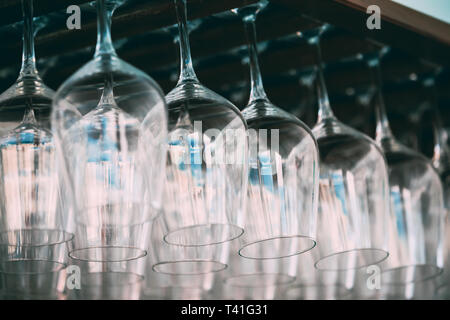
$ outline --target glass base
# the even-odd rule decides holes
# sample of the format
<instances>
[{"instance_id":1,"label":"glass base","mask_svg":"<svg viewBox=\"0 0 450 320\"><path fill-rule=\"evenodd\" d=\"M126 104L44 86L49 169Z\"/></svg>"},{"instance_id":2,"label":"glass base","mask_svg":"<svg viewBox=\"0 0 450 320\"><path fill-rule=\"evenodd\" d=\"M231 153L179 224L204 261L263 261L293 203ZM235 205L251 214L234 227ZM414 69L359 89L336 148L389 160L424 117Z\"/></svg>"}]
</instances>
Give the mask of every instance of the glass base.
<instances>
[{"instance_id":1,"label":"glass base","mask_svg":"<svg viewBox=\"0 0 450 320\"><path fill-rule=\"evenodd\" d=\"M286 290L286 298L289 300L338 300L352 297L351 296L351 291L340 285L301 285L293 287Z\"/></svg>"},{"instance_id":2,"label":"glass base","mask_svg":"<svg viewBox=\"0 0 450 320\"><path fill-rule=\"evenodd\" d=\"M62 290L58 290L61 286L65 284L65 269L66 265L61 263L50 261L21 259L17 260L4 261L0 263L0 295L5 299L44 299L46 300L59 299L59 295Z\"/></svg>"},{"instance_id":3,"label":"glass base","mask_svg":"<svg viewBox=\"0 0 450 320\"><path fill-rule=\"evenodd\" d=\"M201 260L187 260L185 261L163 262L155 264L152 269L156 272L173 275L193 275L206 274L214 272L218 272L223 270L227 268L227 265L217 261Z\"/></svg>"},{"instance_id":4,"label":"glass base","mask_svg":"<svg viewBox=\"0 0 450 320\"><path fill-rule=\"evenodd\" d=\"M382 284L398 284L400 285L409 283L425 281L435 277L441 274L443 270L434 265L424 264L422 265L415 265L399 267L385 270L381 274L381 278Z\"/></svg>"},{"instance_id":5,"label":"glass base","mask_svg":"<svg viewBox=\"0 0 450 320\"><path fill-rule=\"evenodd\" d=\"M70 258L77 260L83 261L96 262L118 262L135 260L146 256L147 254L146 250L131 247L111 246L107 246L103 247L97 247L81 248L72 250L69 254Z\"/></svg>"},{"instance_id":6,"label":"glass base","mask_svg":"<svg viewBox=\"0 0 450 320\"><path fill-rule=\"evenodd\" d=\"M244 233L243 229L235 225L229 224L206 224L202 225L198 225L181 228L170 232L164 237L164 241L171 245L190 246L194 247L197 246L202 246L213 245L231 241L240 237Z\"/></svg>"},{"instance_id":7,"label":"glass base","mask_svg":"<svg viewBox=\"0 0 450 320\"><path fill-rule=\"evenodd\" d=\"M234 287L251 288L259 288L275 286L281 285L285 285L293 282L295 279L294 277L286 274L268 273L257 273L253 274L249 274L236 276L225 279L226 284Z\"/></svg>"},{"instance_id":8,"label":"glass base","mask_svg":"<svg viewBox=\"0 0 450 320\"><path fill-rule=\"evenodd\" d=\"M300 254L308 251L314 248L317 243L309 237L301 236L286 236L284 237L276 237L253 242L244 245L239 251L239 255L245 258L252 259L273 259L284 258Z\"/></svg>"},{"instance_id":9,"label":"glass base","mask_svg":"<svg viewBox=\"0 0 450 320\"><path fill-rule=\"evenodd\" d=\"M27 248L31 247L35 248L49 246L47 247L54 246L64 244L70 245L73 238L73 234L61 230L53 229L16 229L14 230L5 231L0 233L0 247L16 247Z\"/></svg>"}]
</instances>

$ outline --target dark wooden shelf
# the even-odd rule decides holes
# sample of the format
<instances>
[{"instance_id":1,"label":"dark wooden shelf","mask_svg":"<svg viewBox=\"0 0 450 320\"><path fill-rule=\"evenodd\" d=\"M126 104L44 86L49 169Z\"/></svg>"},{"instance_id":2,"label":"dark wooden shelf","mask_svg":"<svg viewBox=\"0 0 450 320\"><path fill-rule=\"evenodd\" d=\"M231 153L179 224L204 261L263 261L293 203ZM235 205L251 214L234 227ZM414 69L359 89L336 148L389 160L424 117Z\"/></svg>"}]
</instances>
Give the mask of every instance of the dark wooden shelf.
<instances>
[{"instance_id":1,"label":"dark wooden shelf","mask_svg":"<svg viewBox=\"0 0 450 320\"><path fill-rule=\"evenodd\" d=\"M306 42L285 37L319 26L318 20L330 23L335 27L323 38L323 51L326 64L326 78L333 108L341 120L373 136L374 120L372 107L360 103L370 87L369 73L364 64L355 58L358 54L371 52L378 49L380 43L393 48L383 61L383 74L388 112L395 133L403 140L417 145L429 156L432 150L432 139L429 112L424 106L429 96L417 80L433 70L423 59L445 67L437 82L441 113L444 125L450 127L450 54L450 25L387 0L271 0L269 5L257 19L258 40L268 46L260 55L260 62L266 89L273 102L299 116L311 126L315 120L316 107L306 87L300 85L296 72L312 66L316 63L313 49ZM256 2L256 0L188 0L188 20L201 19L202 23L190 36L193 57L197 73L202 83L230 99L240 107L245 105L248 94L248 67L241 62L241 56L234 51L245 44L242 23L235 17L215 14L226 12L233 8ZM114 14L112 32L119 56L152 76L167 93L174 85L178 68L178 52L169 33L160 30L175 23L173 0L130 0ZM35 16L49 16L48 26L40 31L36 39L36 54L45 82L55 89L69 76L91 58L96 38L96 14L86 0L35 0ZM11 26L21 20L21 0L1 0L0 5L0 90L4 90L15 80L19 67L22 46L20 32ZM82 30L67 30L65 9L73 3L82 7ZM366 7L371 4L378 4L382 11L382 29L370 31L366 27Z\"/></svg>"}]
</instances>

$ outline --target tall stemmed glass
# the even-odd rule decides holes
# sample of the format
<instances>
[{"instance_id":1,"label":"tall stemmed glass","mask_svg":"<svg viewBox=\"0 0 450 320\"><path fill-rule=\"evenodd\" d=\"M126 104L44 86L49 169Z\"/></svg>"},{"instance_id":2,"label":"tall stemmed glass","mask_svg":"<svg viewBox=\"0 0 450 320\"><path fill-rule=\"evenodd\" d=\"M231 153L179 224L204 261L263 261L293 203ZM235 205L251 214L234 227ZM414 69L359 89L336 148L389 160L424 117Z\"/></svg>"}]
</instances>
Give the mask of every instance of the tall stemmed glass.
<instances>
[{"instance_id":1,"label":"tall stemmed glass","mask_svg":"<svg viewBox=\"0 0 450 320\"><path fill-rule=\"evenodd\" d=\"M148 75L119 59L112 44L110 31L112 14L118 5L122 4L124 0L98 0L96 4L98 33L94 58L63 83L57 92L53 104L52 123L60 151L61 175L68 190L70 205L67 210L72 210L75 224L75 248L70 254L73 259L102 262L128 261L145 256L148 243L148 222L160 212L162 192L161 186L164 182L167 139L167 110L162 90Z\"/></svg>"},{"instance_id":2,"label":"tall stemmed glass","mask_svg":"<svg viewBox=\"0 0 450 320\"><path fill-rule=\"evenodd\" d=\"M57 293L57 286L67 262L67 249L73 236L66 231L65 219L62 215L54 141L50 128L51 102L55 93L43 83L36 69L34 48L33 7L33 0L22 0L22 6L24 19L23 28L23 46L22 65L19 76L15 83L0 96L0 249L0 290L24 298L30 297L53 298ZM35 30L44 26L42 19Z\"/></svg>"},{"instance_id":3,"label":"tall stemmed glass","mask_svg":"<svg viewBox=\"0 0 450 320\"><path fill-rule=\"evenodd\" d=\"M444 273L437 281L438 285L437 292L437 298L450 299L450 152L448 144L448 132L443 128L441 118L438 109L438 99L434 80L430 85L434 108L433 113L434 148L434 152L432 161L434 166L438 172L442 181L444 190L444 204L446 213L445 222L444 255Z\"/></svg>"},{"instance_id":4,"label":"tall stemmed glass","mask_svg":"<svg viewBox=\"0 0 450 320\"><path fill-rule=\"evenodd\" d=\"M245 232L241 240L240 255L246 258L257 259L272 259L293 256L307 251L315 246L318 180L318 152L316 142L309 128L297 118L272 104L265 93L258 63L255 22L258 12L267 5L268 1L262 1L256 4L233 10L243 21L247 38L250 62L251 89L249 102L242 112L249 127L250 146L248 200L246 212Z\"/></svg>"},{"instance_id":5,"label":"tall stemmed glass","mask_svg":"<svg viewBox=\"0 0 450 320\"><path fill-rule=\"evenodd\" d=\"M382 282L389 284L402 284L421 281L437 276L441 273L443 265L443 221L444 217L443 198L443 189L439 176L432 166L431 162L422 155L400 144L392 134L386 113L382 92L382 82L380 64L380 55L378 52L365 58L371 73L373 83L377 90L375 97L376 116L377 120L376 137L377 142L384 151L388 164L390 185L389 189L392 214L389 231L390 235L390 258L384 262Z\"/></svg>"},{"instance_id":6,"label":"tall stemmed glass","mask_svg":"<svg viewBox=\"0 0 450 320\"><path fill-rule=\"evenodd\" d=\"M327 270L318 270L315 266L320 249L320 242L318 246L305 254L298 257L297 276L294 283L286 287L284 291L284 297L288 299L297 300L336 300L350 298L352 290L354 286L356 270L352 269L348 270L333 271Z\"/></svg>"},{"instance_id":7,"label":"tall stemmed glass","mask_svg":"<svg viewBox=\"0 0 450 320\"><path fill-rule=\"evenodd\" d=\"M229 241L241 236L243 232L243 212L247 180L247 139L245 135L246 125L238 109L229 101L201 85L196 76L192 63L186 24L186 0L174 0L178 20L180 52L180 75L177 85L166 97L169 110L169 140L164 208L164 216L168 231L164 238L166 242L173 245L194 246L207 246Z\"/></svg>"},{"instance_id":8,"label":"tall stemmed glass","mask_svg":"<svg viewBox=\"0 0 450 320\"><path fill-rule=\"evenodd\" d=\"M317 224L318 258L315 265L319 270L343 270L354 269L378 263L387 258L388 254L388 239L385 231L389 220L389 204L387 166L383 154L375 142L367 136L340 122L334 115L331 109L323 72L322 57L320 42L321 37L328 27L324 25L319 28L304 34L310 44L317 50L318 76L316 83L319 101L318 121L314 127L313 132L318 142L320 155L320 179L318 225Z\"/></svg>"}]
</instances>

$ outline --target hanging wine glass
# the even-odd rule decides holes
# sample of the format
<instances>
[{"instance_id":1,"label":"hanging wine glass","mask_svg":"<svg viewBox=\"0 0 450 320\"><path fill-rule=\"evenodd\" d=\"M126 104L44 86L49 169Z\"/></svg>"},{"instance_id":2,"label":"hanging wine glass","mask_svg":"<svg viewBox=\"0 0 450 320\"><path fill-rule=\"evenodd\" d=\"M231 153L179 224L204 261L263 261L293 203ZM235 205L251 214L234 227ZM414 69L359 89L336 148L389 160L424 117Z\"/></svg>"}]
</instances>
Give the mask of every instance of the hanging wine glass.
<instances>
[{"instance_id":1,"label":"hanging wine glass","mask_svg":"<svg viewBox=\"0 0 450 320\"><path fill-rule=\"evenodd\" d=\"M247 38L250 61L251 90L249 102L242 112L249 127L250 148L248 198L246 213L245 233L241 239L242 244L239 253L242 257L257 259L267 259L287 257L307 251L315 246L315 234L317 203L318 171L318 159L317 144L309 129L299 119L277 107L270 102L264 90L258 63L256 40L255 21L257 13L268 4L267 0L257 4L233 10L242 18Z\"/></svg>"},{"instance_id":2,"label":"hanging wine glass","mask_svg":"<svg viewBox=\"0 0 450 320\"><path fill-rule=\"evenodd\" d=\"M354 269L378 263L387 258L388 254L386 227L389 220L389 202L387 168L383 154L374 141L367 136L341 123L334 115L331 108L324 78L320 39L323 33L328 29L328 25L324 25L303 35L316 50L318 71L316 84L319 103L318 121L313 130L319 146L320 157L319 208L317 228L317 237L319 254L315 266L321 270L343 270Z\"/></svg>"},{"instance_id":3,"label":"hanging wine glass","mask_svg":"<svg viewBox=\"0 0 450 320\"><path fill-rule=\"evenodd\" d=\"M373 84L377 89L374 102L375 103L377 123L376 136L377 143L382 147L388 163L390 187L390 200L392 213L390 229L385 229L390 232L390 258L384 262L382 279L383 283L392 284L402 284L421 281L437 276L441 273L443 265L443 244L442 233L444 213L443 208L443 191L441 182L430 161L420 154L400 144L393 135L387 117L382 92L380 61L381 52L366 56L366 61L371 73Z\"/></svg>"},{"instance_id":4,"label":"hanging wine glass","mask_svg":"<svg viewBox=\"0 0 450 320\"><path fill-rule=\"evenodd\" d=\"M299 102L297 108L293 114L298 116L299 118L303 117L305 123L314 123L315 119L314 112L307 111L313 109L317 104L317 99L315 91L315 84L317 75L317 71L315 67L305 69L301 70L291 70L290 72L293 77L297 80L300 88L306 91L306 97Z\"/></svg>"},{"instance_id":5,"label":"hanging wine glass","mask_svg":"<svg viewBox=\"0 0 450 320\"><path fill-rule=\"evenodd\" d=\"M0 96L0 290L9 294L13 293L24 298L39 296L50 298L58 293L57 283L62 279L67 261L67 251L73 236L66 231L66 222L61 213L62 211L55 152L55 144L50 128L50 119L51 104L54 92L43 83L36 69L34 49L34 30L38 30L45 25L45 20L38 20L36 29L33 28L33 0L23 0L22 5L24 19L23 28L23 47L22 64L19 76L15 83Z\"/></svg>"},{"instance_id":6,"label":"hanging wine glass","mask_svg":"<svg viewBox=\"0 0 450 320\"><path fill-rule=\"evenodd\" d=\"M164 214L168 232L164 238L167 243L175 245L194 246L206 246L222 243L239 237L243 232L243 212L247 173L247 139L245 135L246 125L238 109L230 102L200 84L193 69L186 26L186 0L175 0L179 31L180 57L180 76L176 87L166 95L169 112L169 145L167 165L166 169L167 173L165 189Z\"/></svg>"},{"instance_id":7,"label":"hanging wine glass","mask_svg":"<svg viewBox=\"0 0 450 320\"><path fill-rule=\"evenodd\" d=\"M434 144L433 165L439 173L444 189L444 203L446 214L445 220L444 257L444 272L441 277L437 280L438 286L436 294L439 298L450 299L450 152L448 144L448 134L444 127L443 129L441 118L438 109L438 98L434 81L430 81L429 84L431 91L433 102L433 127L435 144Z\"/></svg>"},{"instance_id":8,"label":"hanging wine glass","mask_svg":"<svg viewBox=\"0 0 450 320\"><path fill-rule=\"evenodd\" d=\"M167 110L162 90L148 75L119 59L112 44L110 30L112 13L124 0L98 0L96 4L98 33L94 58L63 83L57 92L53 104L52 122L59 146L62 170L61 175L72 196L69 209L73 211L75 227L75 249L69 254L75 259L94 261L126 261L145 256L148 242L147 236L148 230L147 222L159 212L161 205L162 189L160 185L164 182L167 138Z\"/></svg>"},{"instance_id":9,"label":"hanging wine glass","mask_svg":"<svg viewBox=\"0 0 450 320\"><path fill-rule=\"evenodd\" d=\"M145 297L174 298L173 294L180 290L180 294L186 295L190 292L196 296L201 292L205 293L212 288L217 273L227 268L229 249L229 241L219 245L201 246L185 246L168 244L162 239L167 232L162 214L153 221L151 233L151 245L147 259L147 265L145 279L145 286L144 291Z\"/></svg>"}]
</instances>

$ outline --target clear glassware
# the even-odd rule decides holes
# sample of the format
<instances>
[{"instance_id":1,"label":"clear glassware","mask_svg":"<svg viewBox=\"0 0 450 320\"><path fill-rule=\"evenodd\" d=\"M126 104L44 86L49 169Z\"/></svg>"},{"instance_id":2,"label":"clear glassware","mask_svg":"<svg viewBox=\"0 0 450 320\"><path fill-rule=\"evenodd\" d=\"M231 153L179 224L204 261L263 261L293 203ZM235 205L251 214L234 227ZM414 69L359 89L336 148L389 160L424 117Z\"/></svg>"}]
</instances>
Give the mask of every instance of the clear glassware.
<instances>
[{"instance_id":1,"label":"clear glassware","mask_svg":"<svg viewBox=\"0 0 450 320\"><path fill-rule=\"evenodd\" d=\"M355 285L353 289L351 299L356 300L424 300L435 299L437 298L436 291L437 285L436 278L433 278L414 282L400 283L386 283L383 279L383 273L379 279L380 280L375 280L373 270L369 270L370 272L363 268L363 269L356 270Z\"/></svg>"},{"instance_id":2,"label":"clear glassware","mask_svg":"<svg viewBox=\"0 0 450 320\"><path fill-rule=\"evenodd\" d=\"M246 285L238 286L233 286L225 283L223 288L221 292L221 296L218 300L277 300L281 297L280 288L277 286L244 286Z\"/></svg>"},{"instance_id":3,"label":"clear glassware","mask_svg":"<svg viewBox=\"0 0 450 320\"><path fill-rule=\"evenodd\" d=\"M401 284L387 284L382 285L381 289L377 298L379 300L430 300L435 298L436 283L433 278L426 280Z\"/></svg>"},{"instance_id":4,"label":"clear glassware","mask_svg":"<svg viewBox=\"0 0 450 320\"><path fill-rule=\"evenodd\" d=\"M248 195L245 224L245 232L241 239L240 255L246 258L259 259L274 259L296 255L312 249L316 243L316 222L318 186L318 152L316 142L309 128L297 118L272 104L264 91L257 55L255 21L257 13L268 4L266 0L257 4L233 10L242 18L247 38L250 61L251 89L249 102L242 112L248 125L250 153Z\"/></svg>"},{"instance_id":5,"label":"clear glassware","mask_svg":"<svg viewBox=\"0 0 450 320\"><path fill-rule=\"evenodd\" d=\"M43 299L47 300L52 299L65 299L64 291L66 280L66 267L68 263L68 252L71 248L73 238L71 234L57 230L25 229L19 230L0 232L0 298L5 299Z\"/></svg>"},{"instance_id":6,"label":"clear glassware","mask_svg":"<svg viewBox=\"0 0 450 320\"><path fill-rule=\"evenodd\" d=\"M382 83L380 65L380 56L383 54L378 52L365 58L371 73L373 84L377 90L374 101L375 105L377 122L376 141L383 150L387 160L389 172L390 191L390 201L392 213L389 227L384 230L390 237L390 256L382 265L383 269L382 280L383 284L402 284L422 281L437 276L442 272L443 262L443 234L444 220L443 189L439 176L429 160L422 155L400 144L393 135L389 125L382 93Z\"/></svg>"},{"instance_id":7,"label":"clear glassware","mask_svg":"<svg viewBox=\"0 0 450 320\"><path fill-rule=\"evenodd\" d=\"M163 241L164 231L164 224L160 215L154 222L152 228L152 244L147 257L147 266L145 276L144 299L175 299L179 298L188 299L198 299L211 289L218 273L227 267L229 250L227 242L221 245L215 245L200 247L191 247L175 245L170 245Z\"/></svg>"},{"instance_id":8,"label":"clear glassware","mask_svg":"<svg viewBox=\"0 0 450 320\"><path fill-rule=\"evenodd\" d=\"M33 0L23 0L22 5L24 19L23 26L23 46L22 65L19 76L15 83L0 96L0 289L4 294L4 298L13 297L23 299L37 298L42 299L57 299L63 288L58 286L63 280L69 250L73 235L67 232L66 220L63 214L55 151L56 146L50 128L50 120L51 104L54 92L43 83L36 68L34 48L34 36L36 31L45 25L45 20L37 20L36 29L33 28Z\"/></svg>"},{"instance_id":9,"label":"clear glassware","mask_svg":"<svg viewBox=\"0 0 450 320\"><path fill-rule=\"evenodd\" d=\"M444 258L444 272L441 277L437 280L438 284L437 293L438 297L442 299L450 299L450 152L448 144L448 132L443 128L441 118L437 109L438 105L436 88L434 81L429 84L432 91L434 110L433 128L435 144L434 142L434 152L432 162L439 174L443 184L444 192L445 219Z\"/></svg>"},{"instance_id":10,"label":"clear glassware","mask_svg":"<svg viewBox=\"0 0 450 320\"><path fill-rule=\"evenodd\" d=\"M279 298L287 286L294 283L298 270L298 255L283 258L271 259L248 259L239 254L240 240L232 241L228 266L224 272L217 276L222 278L218 290L220 299L257 300L271 300ZM270 254L270 250L274 250L270 245L263 248L266 252L261 251L261 253Z\"/></svg>"},{"instance_id":11,"label":"clear glassware","mask_svg":"<svg viewBox=\"0 0 450 320\"><path fill-rule=\"evenodd\" d=\"M241 236L243 232L244 207L247 178L247 139L245 134L246 124L238 109L230 102L200 84L193 69L186 24L186 0L175 0L179 31L180 57L180 76L176 87L166 95L169 112L169 139L164 207L164 216L168 232L164 237L166 242L173 245L196 246L206 246L226 242Z\"/></svg>"},{"instance_id":12,"label":"clear glassware","mask_svg":"<svg viewBox=\"0 0 450 320\"><path fill-rule=\"evenodd\" d=\"M200 288L192 287L174 287L171 286L167 287L157 287L151 288L147 287L145 293L141 299L144 300L205 300L205 291Z\"/></svg>"},{"instance_id":13,"label":"clear glassware","mask_svg":"<svg viewBox=\"0 0 450 320\"><path fill-rule=\"evenodd\" d=\"M316 84L319 101L318 119L313 131L319 147L320 156L319 209L317 227L317 237L319 254L315 266L321 270L344 270L360 268L381 262L388 257L388 238L385 231L389 221L389 203L387 165L381 150L375 142L367 136L340 122L333 114L330 104L324 77L320 41L321 36L329 28L326 24L319 28L303 34L310 44L316 48L317 55L318 71Z\"/></svg>"},{"instance_id":14,"label":"clear glassware","mask_svg":"<svg viewBox=\"0 0 450 320\"><path fill-rule=\"evenodd\" d=\"M138 300L142 297L142 293L144 285L144 280L146 265L146 257L140 257L123 261L115 261L115 257L109 258L104 255L104 261L94 261L99 258L95 251L88 251L87 253L93 256L86 256L83 260L69 258L70 265L80 268L76 271L79 276L78 282L73 285L80 285L68 291L68 298L72 300ZM107 252L113 254L116 252Z\"/></svg>"},{"instance_id":15,"label":"clear glassware","mask_svg":"<svg viewBox=\"0 0 450 320\"><path fill-rule=\"evenodd\" d=\"M52 134L50 130L50 121L51 104L54 92L43 83L36 69L34 47L33 12L33 0L25 0L23 4L24 21L23 26L23 44L22 65L19 76L15 83L0 96L0 167L1 173L0 180L0 230L15 230L35 228L44 229L59 229L64 225L58 209L59 203L59 187L57 178L55 148ZM36 31L44 26L44 21L40 20L37 24Z\"/></svg>"},{"instance_id":16,"label":"clear glassware","mask_svg":"<svg viewBox=\"0 0 450 320\"><path fill-rule=\"evenodd\" d=\"M96 50L93 59L65 81L57 91L53 104L52 123L59 149L59 157L61 165L61 172L68 195L73 195L68 201L73 217L75 232L75 248L70 254L72 258L84 260L91 259L98 261L124 261L145 256L148 243L146 223L159 213L161 206L162 190L161 186L164 182L167 144L167 110L162 90L149 76L120 59L117 55L112 44L110 31L112 15L116 7L124 2L123 0L98 0L96 3L98 32Z\"/></svg>"},{"instance_id":17,"label":"clear glassware","mask_svg":"<svg viewBox=\"0 0 450 320\"><path fill-rule=\"evenodd\" d=\"M229 241L220 244L197 246L190 246L169 244L163 240L164 235L168 233L167 226L162 216L158 216L153 222L151 233L151 247L149 251L150 257L148 258L150 263L149 268L154 272L169 275L172 280L179 282L178 285L182 285L185 281L189 281L191 285L203 287L203 285L207 286L213 280L214 274L227 268L229 255L230 245Z\"/></svg>"},{"instance_id":18,"label":"clear glassware","mask_svg":"<svg viewBox=\"0 0 450 320\"><path fill-rule=\"evenodd\" d=\"M315 268L315 262L318 260L320 251L320 242L318 245L310 251L298 257L297 276L294 283L286 287L284 293L284 298L291 300L337 300L349 298L354 285L355 275L355 269L335 271L323 270L319 270Z\"/></svg>"}]
</instances>

